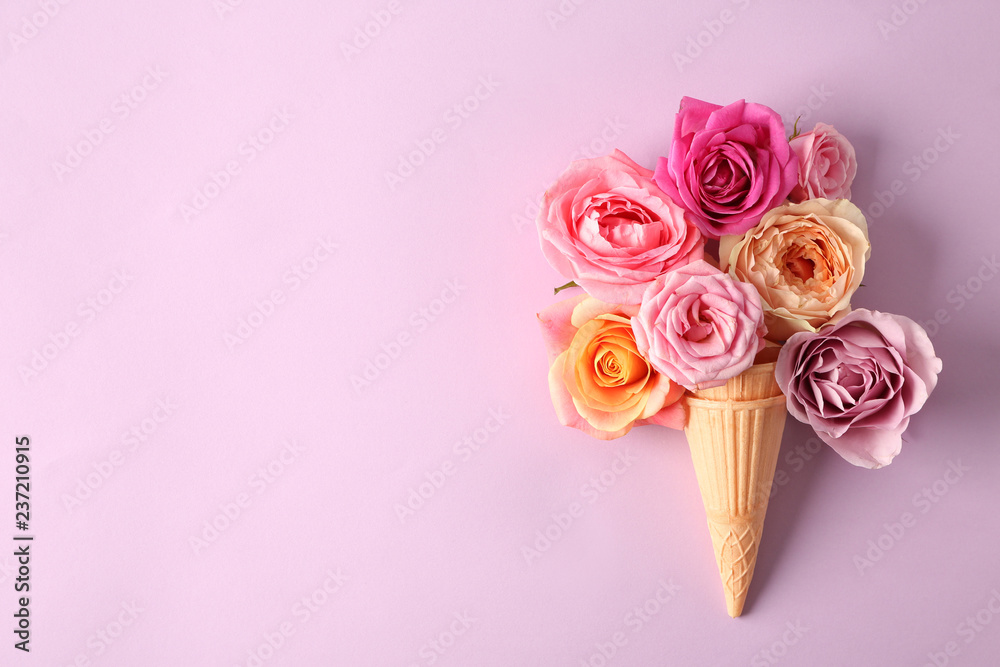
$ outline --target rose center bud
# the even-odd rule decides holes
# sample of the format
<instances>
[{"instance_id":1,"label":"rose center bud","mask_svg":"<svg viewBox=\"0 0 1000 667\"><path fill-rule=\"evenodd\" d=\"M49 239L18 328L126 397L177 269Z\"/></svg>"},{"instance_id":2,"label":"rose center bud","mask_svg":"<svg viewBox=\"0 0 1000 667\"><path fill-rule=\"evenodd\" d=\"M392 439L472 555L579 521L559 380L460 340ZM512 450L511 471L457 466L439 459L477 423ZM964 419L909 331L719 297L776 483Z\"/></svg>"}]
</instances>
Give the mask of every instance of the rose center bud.
<instances>
[{"instance_id":1,"label":"rose center bud","mask_svg":"<svg viewBox=\"0 0 1000 667\"><path fill-rule=\"evenodd\" d=\"M704 320L700 312L692 320L684 333L684 339L693 342L700 342L713 333L713 323Z\"/></svg>"},{"instance_id":2,"label":"rose center bud","mask_svg":"<svg viewBox=\"0 0 1000 667\"><path fill-rule=\"evenodd\" d=\"M819 289L821 284L827 287L832 283L833 276L827 261L824 248L819 247L815 241L809 242L797 242L786 250L782 258L782 262L789 283L814 290Z\"/></svg>"},{"instance_id":3,"label":"rose center bud","mask_svg":"<svg viewBox=\"0 0 1000 667\"><path fill-rule=\"evenodd\" d=\"M815 264L812 260L799 256L786 256L785 261L785 266L791 274L801 282L804 282L813 276Z\"/></svg>"},{"instance_id":4,"label":"rose center bud","mask_svg":"<svg viewBox=\"0 0 1000 667\"><path fill-rule=\"evenodd\" d=\"M865 376L860 373L855 369L849 366L841 366L838 370L838 380L841 385L847 388L852 388L864 386L865 381Z\"/></svg>"},{"instance_id":5,"label":"rose center bud","mask_svg":"<svg viewBox=\"0 0 1000 667\"><path fill-rule=\"evenodd\" d=\"M656 246L660 243L659 235L652 225L649 212L636 206L628 200L606 200L594 208L590 215L597 223L599 234L613 246L620 248L648 249Z\"/></svg>"},{"instance_id":6,"label":"rose center bud","mask_svg":"<svg viewBox=\"0 0 1000 667\"><path fill-rule=\"evenodd\" d=\"M726 144L712 155L706 163L701 177L702 189L707 196L718 202L732 203L745 195L749 185L749 178L742 164L747 149L736 147L730 144Z\"/></svg>"},{"instance_id":7,"label":"rose center bud","mask_svg":"<svg viewBox=\"0 0 1000 667\"><path fill-rule=\"evenodd\" d=\"M731 165L727 159L716 164L706 172L705 183L706 190L713 192L718 192L733 180L734 174Z\"/></svg>"},{"instance_id":8,"label":"rose center bud","mask_svg":"<svg viewBox=\"0 0 1000 667\"><path fill-rule=\"evenodd\" d=\"M624 365L617 355L615 351L606 349L599 353L595 360L595 369L596 375L600 382L605 386L618 386L626 382L626 375Z\"/></svg>"},{"instance_id":9,"label":"rose center bud","mask_svg":"<svg viewBox=\"0 0 1000 667\"><path fill-rule=\"evenodd\" d=\"M686 339L692 342L700 342L712 333L712 325L702 323L693 326L689 329L685 336Z\"/></svg>"},{"instance_id":10,"label":"rose center bud","mask_svg":"<svg viewBox=\"0 0 1000 667\"><path fill-rule=\"evenodd\" d=\"M867 378L864 374L860 373L855 369L851 367L841 367L839 375L839 384L846 392L849 397L851 404L856 404L863 396L868 386Z\"/></svg>"}]
</instances>

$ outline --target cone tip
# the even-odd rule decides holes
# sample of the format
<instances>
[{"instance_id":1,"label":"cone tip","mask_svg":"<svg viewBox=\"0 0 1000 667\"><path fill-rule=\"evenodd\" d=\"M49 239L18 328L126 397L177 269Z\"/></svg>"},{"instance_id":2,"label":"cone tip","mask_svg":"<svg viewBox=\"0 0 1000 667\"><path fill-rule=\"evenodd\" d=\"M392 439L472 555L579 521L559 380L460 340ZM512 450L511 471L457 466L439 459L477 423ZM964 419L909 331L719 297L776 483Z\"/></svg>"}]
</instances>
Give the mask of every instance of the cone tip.
<instances>
[{"instance_id":1,"label":"cone tip","mask_svg":"<svg viewBox=\"0 0 1000 667\"><path fill-rule=\"evenodd\" d=\"M737 598L733 598L727 591L726 600L727 606L727 610L731 618L738 618L742 613L745 602L746 593L745 592Z\"/></svg>"}]
</instances>

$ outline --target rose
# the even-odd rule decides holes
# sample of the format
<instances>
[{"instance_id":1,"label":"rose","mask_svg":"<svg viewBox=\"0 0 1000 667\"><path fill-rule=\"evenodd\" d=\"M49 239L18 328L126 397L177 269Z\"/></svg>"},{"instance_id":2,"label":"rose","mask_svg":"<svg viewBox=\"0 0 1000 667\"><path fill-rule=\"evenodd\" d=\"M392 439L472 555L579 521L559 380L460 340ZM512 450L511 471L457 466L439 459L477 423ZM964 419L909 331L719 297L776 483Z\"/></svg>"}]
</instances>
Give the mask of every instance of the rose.
<instances>
[{"instance_id":1,"label":"rose","mask_svg":"<svg viewBox=\"0 0 1000 667\"><path fill-rule=\"evenodd\" d=\"M706 236L717 238L726 234L740 234L756 224L768 210L781 203L796 183L798 159L789 146L780 116L768 107L740 100L724 107L685 97L676 116L669 158L660 158L654 177L657 184L672 198L691 213L695 222Z\"/></svg>"},{"instance_id":2,"label":"rose","mask_svg":"<svg viewBox=\"0 0 1000 667\"><path fill-rule=\"evenodd\" d=\"M752 284L760 295L764 308L769 340L780 342L799 331L813 331L849 312L851 298L863 279L866 261L870 255L867 224L861 210L846 200L813 199L797 204L785 205L769 211L758 225L741 236L724 236L720 242L720 267L738 280Z\"/></svg>"},{"instance_id":3,"label":"rose","mask_svg":"<svg viewBox=\"0 0 1000 667\"><path fill-rule=\"evenodd\" d=\"M788 411L797 419L812 426L821 439L852 464L869 468L878 468L889 464L901 449L901 435L908 425L910 417L921 408L934 388L942 366L925 331L913 321L905 317L860 308L817 333L796 333L780 350L775 373L776 380L786 396Z\"/></svg>"},{"instance_id":4,"label":"rose","mask_svg":"<svg viewBox=\"0 0 1000 667\"><path fill-rule=\"evenodd\" d=\"M702 257L704 241L683 210L666 196L652 180L652 171L641 167L618 150L613 155L573 162L545 194L537 220L542 251L551 265L564 276L576 282L593 296L609 303L638 303L646 286L659 275L670 269Z\"/></svg>"},{"instance_id":5,"label":"rose","mask_svg":"<svg viewBox=\"0 0 1000 667\"><path fill-rule=\"evenodd\" d=\"M638 306L621 306L606 304L584 294L552 305L538 314L551 365L549 376L550 392L560 423L579 429L597 438L608 440L624 436L634 425L657 424L679 429L684 427L686 417L682 401L683 389L655 371L638 352L629 316L638 310Z\"/></svg>"},{"instance_id":6,"label":"rose","mask_svg":"<svg viewBox=\"0 0 1000 667\"><path fill-rule=\"evenodd\" d=\"M849 141L832 126L824 123L817 123L811 132L798 135L789 142L792 149L799 159L798 182L789 195L790 199L797 202L812 198L847 199L851 198L851 186L856 174L857 166L855 151Z\"/></svg>"},{"instance_id":7,"label":"rose","mask_svg":"<svg viewBox=\"0 0 1000 667\"><path fill-rule=\"evenodd\" d=\"M654 368L682 386L693 390L718 386L752 366L755 356L764 346L763 313L758 295L752 286L736 281L701 259L658 278L645 292L638 315L631 319L639 352L651 361Z\"/></svg>"}]
</instances>

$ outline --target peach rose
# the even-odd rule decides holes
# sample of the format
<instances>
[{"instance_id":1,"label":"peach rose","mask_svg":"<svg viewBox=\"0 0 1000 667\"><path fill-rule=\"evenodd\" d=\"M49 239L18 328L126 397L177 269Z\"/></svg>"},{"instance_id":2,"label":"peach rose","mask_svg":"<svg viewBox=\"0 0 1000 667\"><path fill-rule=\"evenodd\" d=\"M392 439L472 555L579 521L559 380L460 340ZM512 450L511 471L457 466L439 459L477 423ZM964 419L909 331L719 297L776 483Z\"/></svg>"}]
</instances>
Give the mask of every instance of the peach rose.
<instances>
[{"instance_id":1,"label":"peach rose","mask_svg":"<svg viewBox=\"0 0 1000 667\"><path fill-rule=\"evenodd\" d=\"M863 279L866 261L870 255L867 224L861 210L847 200L812 199L800 203L781 206L768 212L757 226L741 236L726 236L720 240L720 267L738 280L752 284L758 292L764 305L768 339L781 343L797 331L814 332L825 324L836 321L850 311L850 300Z\"/></svg>"},{"instance_id":2,"label":"peach rose","mask_svg":"<svg viewBox=\"0 0 1000 667\"><path fill-rule=\"evenodd\" d=\"M678 429L683 428L686 418L683 405L679 400L685 390L656 371L638 352L630 319L638 311L638 307L606 304L585 294L554 304L538 314L551 364L549 379L550 392L560 424L579 429L599 439L609 440L623 436L635 425L656 424Z\"/></svg>"}]
</instances>

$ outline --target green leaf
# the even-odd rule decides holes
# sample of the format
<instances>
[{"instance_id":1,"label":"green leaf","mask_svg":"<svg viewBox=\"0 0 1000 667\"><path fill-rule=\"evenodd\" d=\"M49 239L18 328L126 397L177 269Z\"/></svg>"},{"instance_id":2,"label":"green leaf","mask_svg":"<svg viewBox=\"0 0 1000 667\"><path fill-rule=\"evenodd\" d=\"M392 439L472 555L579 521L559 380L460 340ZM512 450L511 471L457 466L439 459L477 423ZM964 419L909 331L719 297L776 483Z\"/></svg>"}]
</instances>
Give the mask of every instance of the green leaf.
<instances>
[{"instance_id":1,"label":"green leaf","mask_svg":"<svg viewBox=\"0 0 1000 667\"><path fill-rule=\"evenodd\" d=\"M798 116L795 121L793 127L793 134L789 137L789 141L799 136L800 132L798 129L798 124L802 116Z\"/></svg>"},{"instance_id":2,"label":"green leaf","mask_svg":"<svg viewBox=\"0 0 1000 667\"><path fill-rule=\"evenodd\" d=\"M574 281L571 281L563 285L555 288L554 289L554 295L558 295L560 291L571 288L580 286Z\"/></svg>"}]
</instances>

